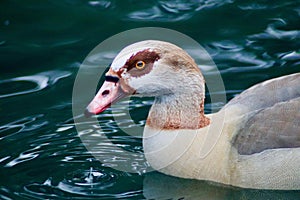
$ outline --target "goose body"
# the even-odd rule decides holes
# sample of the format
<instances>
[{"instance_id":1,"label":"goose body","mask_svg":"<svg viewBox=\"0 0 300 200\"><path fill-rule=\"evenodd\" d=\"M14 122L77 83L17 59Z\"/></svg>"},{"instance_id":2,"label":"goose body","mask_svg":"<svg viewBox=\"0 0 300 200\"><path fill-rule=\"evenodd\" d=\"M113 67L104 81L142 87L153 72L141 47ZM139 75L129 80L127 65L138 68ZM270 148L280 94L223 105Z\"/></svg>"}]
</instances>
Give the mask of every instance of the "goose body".
<instances>
[{"instance_id":1,"label":"goose body","mask_svg":"<svg viewBox=\"0 0 300 200\"><path fill-rule=\"evenodd\" d=\"M233 99L217 113L204 115L204 80L200 70L192 58L182 49L172 44L166 42L149 40L136 43L126 47L117 55L106 75L106 80L95 97L87 108L87 114L99 114L112 103L127 95L154 96L155 100L150 110L144 130L143 142L144 152L147 160L153 168L163 173L178 177L212 181L224 184L247 188L264 189L296 190L300 188L300 73L285 76L266 81L250 88Z\"/></svg>"}]
</instances>

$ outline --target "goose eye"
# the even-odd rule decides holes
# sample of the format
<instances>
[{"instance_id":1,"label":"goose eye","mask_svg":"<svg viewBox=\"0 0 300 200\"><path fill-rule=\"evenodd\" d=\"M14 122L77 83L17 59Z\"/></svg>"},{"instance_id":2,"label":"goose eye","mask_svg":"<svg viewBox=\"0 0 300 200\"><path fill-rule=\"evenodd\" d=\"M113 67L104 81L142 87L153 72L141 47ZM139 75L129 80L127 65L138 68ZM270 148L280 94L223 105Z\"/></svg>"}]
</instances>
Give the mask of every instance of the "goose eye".
<instances>
[{"instance_id":1,"label":"goose eye","mask_svg":"<svg viewBox=\"0 0 300 200\"><path fill-rule=\"evenodd\" d=\"M138 61L135 66L136 68L140 70L144 68L145 66L145 62L143 61Z\"/></svg>"}]
</instances>

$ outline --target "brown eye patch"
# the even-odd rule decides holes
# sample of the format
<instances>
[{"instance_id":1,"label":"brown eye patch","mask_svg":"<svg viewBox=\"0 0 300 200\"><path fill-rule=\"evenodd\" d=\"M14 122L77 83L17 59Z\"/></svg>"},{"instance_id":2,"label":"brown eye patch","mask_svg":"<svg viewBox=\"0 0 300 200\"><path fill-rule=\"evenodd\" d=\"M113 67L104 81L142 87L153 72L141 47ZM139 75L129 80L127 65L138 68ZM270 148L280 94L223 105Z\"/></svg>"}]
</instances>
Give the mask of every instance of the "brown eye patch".
<instances>
[{"instance_id":1,"label":"brown eye patch","mask_svg":"<svg viewBox=\"0 0 300 200\"><path fill-rule=\"evenodd\" d=\"M127 68L127 72L131 74L131 76L135 77L139 77L144 75L148 73L152 70L154 62L158 60L160 58L159 54L154 51L151 51L148 49L141 51L131 56L127 61L124 67ZM146 65L142 68L138 68L135 66L138 66L140 62L142 62Z\"/></svg>"}]
</instances>

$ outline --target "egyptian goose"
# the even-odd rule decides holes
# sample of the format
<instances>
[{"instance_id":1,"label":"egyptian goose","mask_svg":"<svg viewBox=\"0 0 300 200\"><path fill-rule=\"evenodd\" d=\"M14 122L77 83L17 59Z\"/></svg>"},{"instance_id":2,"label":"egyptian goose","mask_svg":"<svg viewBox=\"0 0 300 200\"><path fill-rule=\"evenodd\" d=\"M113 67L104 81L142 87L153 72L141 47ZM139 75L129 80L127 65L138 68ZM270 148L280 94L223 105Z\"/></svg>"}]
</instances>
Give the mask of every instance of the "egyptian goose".
<instances>
[{"instance_id":1,"label":"egyptian goose","mask_svg":"<svg viewBox=\"0 0 300 200\"><path fill-rule=\"evenodd\" d=\"M99 114L116 101L128 95L151 96L156 98L151 108L144 128L143 139L144 152L147 160L154 169L166 174L179 177L211 181L246 188L292 190L300 189L300 73L298 73L269 80L254 86L234 98L217 113L204 115L205 82L200 70L192 58L182 49L173 44L161 41L147 40L130 45L123 49L114 59L109 70L105 75L106 80L86 110L86 115Z\"/></svg>"}]
</instances>

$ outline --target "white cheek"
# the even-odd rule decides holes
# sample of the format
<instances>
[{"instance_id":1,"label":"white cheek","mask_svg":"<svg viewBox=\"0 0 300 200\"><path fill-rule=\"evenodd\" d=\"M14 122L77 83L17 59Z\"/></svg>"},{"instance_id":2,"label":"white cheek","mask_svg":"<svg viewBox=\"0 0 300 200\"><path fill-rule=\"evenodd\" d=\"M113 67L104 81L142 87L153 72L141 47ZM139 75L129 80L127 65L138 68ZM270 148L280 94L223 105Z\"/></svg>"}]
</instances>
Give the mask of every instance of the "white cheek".
<instances>
[{"instance_id":1,"label":"white cheek","mask_svg":"<svg viewBox=\"0 0 300 200\"><path fill-rule=\"evenodd\" d=\"M152 71L150 73L140 77L130 77L130 79L128 79L128 83L131 87L135 89L138 95L139 94L145 96L157 96L168 93L172 93L171 88L165 82L161 80L161 76L156 76L156 73Z\"/></svg>"},{"instance_id":2,"label":"white cheek","mask_svg":"<svg viewBox=\"0 0 300 200\"><path fill-rule=\"evenodd\" d=\"M145 81L143 77L137 77L139 78L134 77L130 77L128 80L128 84L138 92L140 93L140 92L143 88L145 85Z\"/></svg>"}]
</instances>

